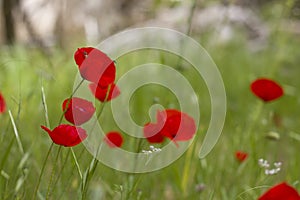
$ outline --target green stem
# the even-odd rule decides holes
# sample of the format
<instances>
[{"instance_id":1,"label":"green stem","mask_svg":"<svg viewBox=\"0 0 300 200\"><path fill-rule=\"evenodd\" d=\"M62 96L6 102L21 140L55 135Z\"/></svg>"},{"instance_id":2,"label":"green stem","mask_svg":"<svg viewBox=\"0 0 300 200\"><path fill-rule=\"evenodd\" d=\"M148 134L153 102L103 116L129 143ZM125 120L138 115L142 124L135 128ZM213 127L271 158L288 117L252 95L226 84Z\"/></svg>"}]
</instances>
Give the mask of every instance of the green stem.
<instances>
[{"instance_id":1,"label":"green stem","mask_svg":"<svg viewBox=\"0 0 300 200\"><path fill-rule=\"evenodd\" d=\"M251 151L256 160L257 159L258 159L256 155L256 146L257 134L253 133L253 129L257 126L258 120L262 112L264 103L263 102L259 102L259 104L257 106L255 111L254 111L250 126L247 131L248 131L246 135L248 135L247 136L251 142Z\"/></svg>"},{"instance_id":2,"label":"green stem","mask_svg":"<svg viewBox=\"0 0 300 200\"><path fill-rule=\"evenodd\" d=\"M188 20L187 22L188 26L186 31L186 35L190 36L189 35L191 34L192 22L193 18L197 5L197 0L194 0L192 3L192 5L190 9Z\"/></svg>"},{"instance_id":3,"label":"green stem","mask_svg":"<svg viewBox=\"0 0 300 200\"><path fill-rule=\"evenodd\" d=\"M51 151L54 145L53 141L48 151L44 162L39 176L37 185L34 192L33 197L32 199L35 200L36 198L37 193L41 182L41 178L45 169L46 164L49 157Z\"/></svg>"},{"instance_id":4,"label":"green stem","mask_svg":"<svg viewBox=\"0 0 300 200\"><path fill-rule=\"evenodd\" d=\"M57 154L55 160L54 167L52 169L50 180L48 186L46 197L46 200L50 198L50 194L51 186L53 179L55 173L54 173L56 168L58 159L62 146L59 146L59 148L57 152Z\"/></svg>"},{"instance_id":5,"label":"green stem","mask_svg":"<svg viewBox=\"0 0 300 200\"><path fill-rule=\"evenodd\" d=\"M192 4L189 11L189 15L187 19L187 25L185 34L188 36L190 36L191 32L192 24L192 22L197 5L197 0L193 0ZM182 61L183 59L179 56L176 63L176 67L180 72L183 68L182 67ZM181 41L180 48L180 55L184 55L184 50L185 50L183 41Z\"/></svg>"},{"instance_id":6,"label":"green stem","mask_svg":"<svg viewBox=\"0 0 300 200\"><path fill-rule=\"evenodd\" d=\"M195 141L188 150L187 153L185 160L185 163L183 171L182 179L181 184L181 188L183 192L183 196L186 196L187 194L188 183L189 179L191 164L193 157L194 148L192 147L195 145Z\"/></svg>"}]
</instances>

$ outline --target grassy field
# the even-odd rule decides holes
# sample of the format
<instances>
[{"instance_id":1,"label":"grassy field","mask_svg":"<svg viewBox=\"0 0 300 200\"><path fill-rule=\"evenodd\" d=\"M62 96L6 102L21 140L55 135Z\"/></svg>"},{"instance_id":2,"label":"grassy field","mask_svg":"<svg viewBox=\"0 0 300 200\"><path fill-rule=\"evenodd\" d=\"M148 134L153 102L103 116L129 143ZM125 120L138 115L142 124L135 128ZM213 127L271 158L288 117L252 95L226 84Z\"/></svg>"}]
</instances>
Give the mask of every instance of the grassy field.
<instances>
[{"instance_id":1,"label":"grassy field","mask_svg":"<svg viewBox=\"0 0 300 200\"><path fill-rule=\"evenodd\" d=\"M204 39L195 38L206 48L220 70L226 90L227 98L227 115L224 130L215 147L205 159L199 159L198 155L210 118L210 101L208 92L201 77L194 77L193 67L187 65L181 72L191 83L198 95L201 112L201 118L196 138L191 148L173 164L159 171L142 174L132 174L117 171L99 163L93 175L87 191L87 199L230 199L256 199L270 187L284 180L300 191L300 161L299 157L300 143L300 97L299 93L300 77L300 41L299 37L274 29L264 50L256 52L249 51L245 40L239 38L227 44L211 45ZM0 144L1 148L0 161L0 199L31 199L35 191L41 170L51 143L50 138L39 126L47 124L47 115L51 128L56 126L62 113L61 102L72 93L74 79L78 71L73 59L73 54L77 46L73 46L67 50L53 49L51 55L46 55L36 49L16 46L11 48L2 47L0 53L0 89L7 102L7 111L0 115ZM82 196L81 181L70 149L54 145L44 171L38 191L38 199L78 199ZM166 107L178 107L175 96L166 89L151 85L139 89L132 97L130 106L134 120L141 125L150 119L145 117L155 97L159 97L159 103ZM252 81L259 77L268 77L274 79L283 86L285 93L283 97L273 102L265 104L253 95L249 88ZM153 58L163 57L163 64L174 66L173 56L146 52L140 52L135 54L127 55L117 60L117 76L120 77L133 66L151 61ZM82 144L73 148L82 171L87 169L93 158ZM280 173L273 175L266 175L258 163L259 158L267 159L271 163L282 162ZM103 125L105 132L116 128L111 113L109 103L107 103L99 120ZM246 151L250 155L243 163L238 162L235 157L235 151ZM44 94L49 115L45 114L42 98ZM276 132L280 139L270 139L270 132ZM131 151L136 147L128 146ZM187 169L187 179L183 178L186 173ZM195 85L200 81L202 85ZM145 150L148 144L144 144Z\"/></svg>"}]
</instances>

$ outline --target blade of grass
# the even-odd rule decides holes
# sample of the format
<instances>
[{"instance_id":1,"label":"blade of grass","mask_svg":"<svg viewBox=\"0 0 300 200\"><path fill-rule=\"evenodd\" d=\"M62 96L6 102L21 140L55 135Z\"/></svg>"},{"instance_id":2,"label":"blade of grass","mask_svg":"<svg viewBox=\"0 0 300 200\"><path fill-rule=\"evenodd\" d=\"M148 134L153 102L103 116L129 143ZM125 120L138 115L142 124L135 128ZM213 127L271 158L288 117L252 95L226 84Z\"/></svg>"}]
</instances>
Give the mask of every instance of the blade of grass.
<instances>
[{"instance_id":1,"label":"blade of grass","mask_svg":"<svg viewBox=\"0 0 300 200\"><path fill-rule=\"evenodd\" d=\"M44 110L46 123L48 128L49 127L50 127L49 117L48 116L48 112L46 100L44 89L43 85L41 88L42 98L42 102Z\"/></svg>"},{"instance_id":2,"label":"blade of grass","mask_svg":"<svg viewBox=\"0 0 300 200\"><path fill-rule=\"evenodd\" d=\"M74 159L75 164L77 168L77 170L82 181L83 177L79 164L73 149L71 146L71 152Z\"/></svg>"},{"instance_id":3,"label":"blade of grass","mask_svg":"<svg viewBox=\"0 0 300 200\"><path fill-rule=\"evenodd\" d=\"M15 134L19 149L22 155L23 153L24 155L24 151L23 146L21 142L21 139L20 139L18 131L11 112L10 109L8 112L10 117L13 128Z\"/></svg>"}]
</instances>

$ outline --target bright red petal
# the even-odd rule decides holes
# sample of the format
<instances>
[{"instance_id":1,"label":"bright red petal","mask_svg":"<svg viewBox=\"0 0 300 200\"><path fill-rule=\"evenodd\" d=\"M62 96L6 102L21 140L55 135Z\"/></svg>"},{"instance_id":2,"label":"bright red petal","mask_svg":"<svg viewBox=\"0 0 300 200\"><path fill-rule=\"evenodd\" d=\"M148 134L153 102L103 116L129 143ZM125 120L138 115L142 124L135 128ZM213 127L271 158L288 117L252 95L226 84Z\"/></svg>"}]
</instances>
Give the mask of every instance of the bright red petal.
<instances>
[{"instance_id":1,"label":"bright red petal","mask_svg":"<svg viewBox=\"0 0 300 200\"><path fill-rule=\"evenodd\" d=\"M91 47L87 47L85 48L80 48L75 52L74 57L76 63L79 67L79 69L81 76L85 79L94 83L96 83L102 87L106 87L114 82L115 78L115 75L116 71L114 62L105 54L99 50Z\"/></svg>"},{"instance_id":2,"label":"bright red petal","mask_svg":"<svg viewBox=\"0 0 300 200\"><path fill-rule=\"evenodd\" d=\"M235 154L236 159L240 162L242 162L246 160L248 156L248 153L241 151L237 151Z\"/></svg>"},{"instance_id":3,"label":"bright red petal","mask_svg":"<svg viewBox=\"0 0 300 200\"><path fill-rule=\"evenodd\" d=\"M69 99L64 100L62 106L66 120L75 125L80 125L86 122L91 118L95 111L95 108L92 103L84 99L79 98L77 97L73 97L71 100Z\"/></svg>"},{"instance_id":4,"label":"bright red petal","mask_svg":"<svg viewBox=\"0 0 300 200\"><path fill-rule=\"evenodd\" d=\"M60 125L53 130L52 131L46 127L45 126L41 126L41 128L45 130L47 132L54 143L60 145L64 146L69 147L75 146L79 144L84 140L86 139L87 135L85 130L79 127L77 127L65 124L61 124L63 125Z\"/></svg>"},{"instance_id":5,"label":"bright red petal","mask_svg":"<svg viewBox=\"0 0 300 200\"><path fill-rule=\"evenodd\" d=\"M5 113L6 107L6 105L5 100L1 93L0 94L0 113L1 115L4 111Z\"/></svg>"},{"instance_id":6,"label":"bright red petal","mask_svg":"<svg viewBox=\"0 0 300 200\"><path fill-rule=\"evenodd\" d=\"M167 137L175 142L176 141L186 141L192 139L196 132L196 126L193 118L188 115L185 113L172 109L166 109L165 112L167 117L165 123L165 124L161 132L161 134ZM161 111L159 115L158 113L158 120L164 119L162 112Z\"/></svg>"},{"instance_id":7,"label":"bright red petal","mask_svg":"<svg viewBox=\"0 0 300 200\"><path fill-rule=\"evenodd\" d=\"M92 51L96 48L90 47L85 47L83 48L78 48L74 55L74 59L77 65L80 66L85 59L91 51Z\"/></svg>"},{"instance_id":8,"label":"bright red petal","mask_svg":"<svg viewBox=\"0 0 300 200\"><path fill-rule=\"evenodd\" d=\"M94 96L100 101L102 102L107 101L109 101L115 98L120 95L120 91L117 85L113 84L109 87L103 88L98 85L94 83L90 83L92 84L89 84L89 87ZM108 88L109 90L109 94L107 94L108 92Z\"/></svg>"},{"instance_id":9,"label":"bright red petal","mask_svg":"<svg viewBox=\"0 0 300 200\"><path fill-rule=\"evenodd\" d=\"M160 134L160 129L161 131L162 126L157 125L159 124L148 123L146 124L145 124L143 129L144 135L144 136L148 141L150 143L160 143L164 142L164 136Z\"/></svg>"},{"instance_id":10,"label":"bright red petal","mask_svg":"<svg viewBox=\"0 0 300 200\"><path fill-rule=\"evenodd\" d=\"M123 143L123 139L122 135L118 132L110 132L108 133L107 133L105 138L104 140L109 146L110 147L112 148L117 147L121 147Z\"/></svg>"},{"instance_id":11,"label":"bright red petal","mask_svg":"<svg viewBox=\"0 0 300 200\"><path fill-rule=\"evenodd\" d=\"M259 79L258 79L253 82L252 83L250 87L254 95L255 95L262 100L266 102L272 101L277 99L281 97L284 93L282 88L279 84L272 80L265 78L261 78Z\"/></svg>"},{"instance_id":12,"label":"bright red petal","mask_svg":"<svg viewBox=\"0 0 300 200\"><path fill-rule=\"evenodd\" d=\"M300 197L297 191L292 187L287 184L287 183L284 182L274 186L271 188L258 199L261 200L300 200Z\"/></svg>"}]
</instances>

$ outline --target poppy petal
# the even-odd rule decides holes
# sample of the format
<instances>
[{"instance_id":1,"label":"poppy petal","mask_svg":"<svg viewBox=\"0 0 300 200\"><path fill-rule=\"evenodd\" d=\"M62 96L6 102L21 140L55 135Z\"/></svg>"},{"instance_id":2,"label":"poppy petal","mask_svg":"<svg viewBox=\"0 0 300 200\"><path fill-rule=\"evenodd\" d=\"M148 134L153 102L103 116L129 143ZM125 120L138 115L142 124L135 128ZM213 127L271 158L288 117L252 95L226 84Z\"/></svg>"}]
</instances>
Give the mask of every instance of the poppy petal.
<instances>
[{"instance_id":1,"label":"poppy petal","mask_svg":"<svg viewBox=\"0 0 300 200\"><path fill-rule=\"evenodd\" d=\"M69 147L75 146L81 143L82 141L86 139L87 135L85 130L79 127L69 125L65 124L62 124L53 129L52 131L48 128L44 126L41 126L41 128L47 132L54 143L60 145L64 146Z\"/></svg>"},{"instance_id":2,"label":"poppy petal","mask_svg":"<svg viewBox=\"0 0 300 200\"><path fill-rule=\"evenodd\" d=\"M165 136L164 138L164 136L160 134L160 131L162 127L157 124L150 123L146 123L148 124L145 124L143 129L144 135L144 136L148 141L150 143L163 143L164 141Z\"/></svg>"},{"instance_id":3,"label":"poppy petal","mask_svg":"<svg viewBox=\"0 0 300 200\"><path fill-rule=\"evenodd\" d=\"M144 135L150 143L159 143L163 142L164 138L168 138L174 142L178 147L177 141L187 141L193 138L196 132L196 125L194 119L185 113L179 111L174 109L167 109L162 111L158 111L156 116L157 120L156 124L150 123L144 124Z\"/></svg>"},{"instance_id":4,"label":"poppy petal","mask_svg":"<svg viewBox=\"0 0 300 200\"><path fill-rule=\"evenodd\" d=\"M90 83L92 84L89 84L89 87L94 96L100 101L102 102L107 101L109 101L115 98L120 95L120 91L117 85L114 84L114 83L109 86L110 87L103 88L98 85L94 83ZM109 89L109 94L107 94L107 93Z\"/></svg>"},{"instance_id":5,"label":"poppy petal","mask_svg":"<svg viewBox=\"0 0 300 200\"><path fill-rule=\"evenodd\" d=\"M91 118L95 111L95 108L92 103L84 99L76 97L71 98L73 99L68 99L64 100L63 105L62 103L62 108L64 112L64 117L65 115L66 120L75 125L81 125L86 122Z\"/></svg>"},{"instance_id":6,"label":"poppy petal","mask_svg":"<svg viewBox=\"0 0 300 200\"><path fill-rule=\"evenodd\" d=\"M235 154L236 159L240 162L242 162L246 160L248 156L248 153L241 151L237 151Z\"/></svg>"},{"instance_id":7,"label":"poppy petal","mask_svg":"<svg viewBox=\"0 0 300 200\"><path fill-rule=\"evenodd\" d=\"M176 110L170 109L165 110L167 117L164 127L161 132L161 134L170 139L174 141L186 141L192 139L194 135L196 132L196 126L193 118L188 115L185 113Z\"/></svg>"},{"instance_id":8,"label":"poppy petal","mask_svg":"<svg viewBox=\"0 0 300 200\"><path fill-rule=\"evenodd\" d=\"M264 78L260 78L252 82L250 88L253 94L265 102L269 102L277 99L281 97L284 93L283 89L282 88L279 84L274 81L270 79Z\"/></svg>"},{"instance_id":9,"label":"poppy petal","mask_svg":"<svg viewBox=\"0 0 300 200\"><path fill-rule=\"evenodd\" d=\"M74 57L75 61L79 68L80 73L83 78L99 85L102 87L106 87L112 83L114 82L115 78L116 71L114 62L104 53L97 49L92 47L83 47L85 48L80 48L75 52Z\"/></svg>"},{"instance_id":10,"label":"poppy petal","mask_svg":"<svg viewBox=\"0 0 300 200\"><path fill-rule=\"evenodd\" d=\"M271 188L260 197L259 196L259 200L300 200L300 197L297 191L292 187L287 184L287 183L284 182L274 186Z\"/></svg>"},{"instance_id":11,"label":"poppy petal","mask_svg":"<svg viewBox=\"0 0 300 200\"><path fill-rule=\"evenodd\" d=\"M123 143L123 139L122 135L118 132L114 131L107 133L104 139L104 140L109 147L113 148L117 147L121 147Z\"/></svg>"},{"instance_id":12,"label":"poppy petal","mask_svg":"<svg viewBox=\"0 0 300 200\"><path fill-rule=\"evenodd\" d=\"M4 113L6 109L6 105L5 100L1 93L0 94L0 114Z\"/></svg>"}]
</instances>

